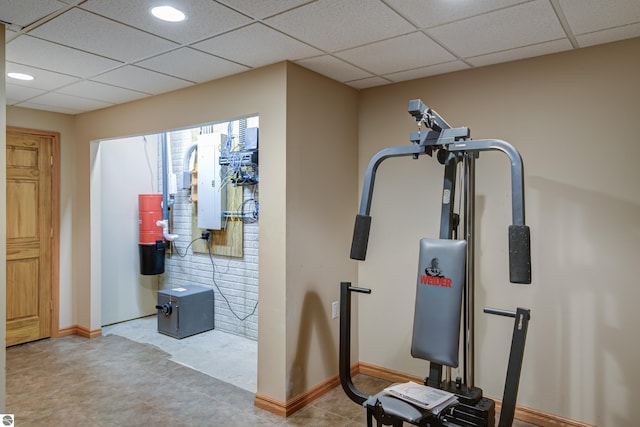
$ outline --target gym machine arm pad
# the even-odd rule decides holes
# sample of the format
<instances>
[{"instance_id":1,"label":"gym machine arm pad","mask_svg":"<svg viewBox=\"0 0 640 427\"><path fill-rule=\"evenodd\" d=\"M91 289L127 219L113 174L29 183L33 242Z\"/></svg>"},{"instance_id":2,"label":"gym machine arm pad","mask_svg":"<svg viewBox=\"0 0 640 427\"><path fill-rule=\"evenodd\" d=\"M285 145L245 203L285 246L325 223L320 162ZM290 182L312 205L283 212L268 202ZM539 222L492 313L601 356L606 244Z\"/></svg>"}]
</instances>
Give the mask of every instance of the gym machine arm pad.
<instances>
[{"instance_id":1,"label":"gym machine arm pad","mask_svg":"<svg viewBox=\"0 0 640 427\"><path fill-rule=\"evenodd\" d=\"M484 151L495 150L503 152L509 158L511 167L512 215L513 225L509 225L509 257L510 283L531 284L530 234L529 228L525 223L525 211L523 169L522 158L516 149L507 142L499 140L471 140L452 144L448 147L450 151Z\"/></svg>"},{"instance_id":2,"label":"gym machine arm pad","mask_svg":"<svg viewBox=\"0 0 640 427\"><path fill-rule=\"evenodd\" d=\"M524 225L509 225L509 262L510 282L514 283L527 284L531 284L531 267L530 244L530 231L528 226Z\"/></svg>"},{"instance_id":3,"label":"gym machine arm pad","mask_svg":"<svg viewBox=\"0 0 640 427\"><path fill-rule=\"evenodd\" d=\"M368 243L371 221L371 217L367 215L363 215L357 214L355 223L350 256L351 259L360 260L365 260Z\"/></svg>"}]
</instances>

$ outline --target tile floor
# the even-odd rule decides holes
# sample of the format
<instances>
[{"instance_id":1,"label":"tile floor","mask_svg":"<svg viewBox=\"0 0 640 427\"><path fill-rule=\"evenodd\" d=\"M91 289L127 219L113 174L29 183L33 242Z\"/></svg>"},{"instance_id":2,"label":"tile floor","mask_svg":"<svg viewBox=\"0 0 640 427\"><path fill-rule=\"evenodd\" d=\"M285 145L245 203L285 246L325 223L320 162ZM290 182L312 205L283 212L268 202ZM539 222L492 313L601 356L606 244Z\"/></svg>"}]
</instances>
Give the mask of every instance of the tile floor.
<instances>
[{"instance_id":1,"label":"tile floor","mask_svg":"<svg viewBox=\"0 0 640 427\"><path fill-rule=\"evenodd\" d=\"M104 427L121 426L310 426L353 427L366 425L364 410L347 398L341 388L337 387L286 419L255 407L253 403L254 393L172 360L173 356L160 346L140 343L108 331L108 335L90 340L76 336L45 340L7 348L7 412L15 415L16 427L38 426ZM372 394L384 387L388 382L358 374L354 381L361 391ZM516 426L527 427L532 425L516 422Z\"/></svg>"},{"instance_id":2,"label":"tile floor","mask_svg":"<svg viewBox=\"0 0 640 427\"><path fill-rule=\"evenodd\" d=\"M107 326L102 328L102 336L117 335L144 344L153 346L169 354L171 360L246 390L253 393L257 392L257 342L250 339L216 330L212 330L181 339L177 339L157 332L157 319L155 315Z\"/></svg>"}]
</instances>

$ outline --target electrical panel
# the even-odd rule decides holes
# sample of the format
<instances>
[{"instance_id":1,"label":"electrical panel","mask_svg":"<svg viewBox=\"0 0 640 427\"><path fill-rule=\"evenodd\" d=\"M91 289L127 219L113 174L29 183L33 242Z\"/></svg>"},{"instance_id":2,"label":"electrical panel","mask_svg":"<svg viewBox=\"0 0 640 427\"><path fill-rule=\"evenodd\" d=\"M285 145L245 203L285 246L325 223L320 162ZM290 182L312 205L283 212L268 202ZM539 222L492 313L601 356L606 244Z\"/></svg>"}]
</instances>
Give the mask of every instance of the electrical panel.
<instances>
[{"instance_id":1,"label":"electrical panel","mask_svg":"<svg viewBox=\"0 0 640 427\"><path fill-rule=\"evenodd\" d=\"M220 155L220 146L226 143L227 135L220 133L199 134L197 142L197 191L198 195L197 208L197 224L198 228L214 230L219 230L224 228L223 212L226 210L226 190L223 186L223 181L219 159Z\"/></svg>"}]
</instances>

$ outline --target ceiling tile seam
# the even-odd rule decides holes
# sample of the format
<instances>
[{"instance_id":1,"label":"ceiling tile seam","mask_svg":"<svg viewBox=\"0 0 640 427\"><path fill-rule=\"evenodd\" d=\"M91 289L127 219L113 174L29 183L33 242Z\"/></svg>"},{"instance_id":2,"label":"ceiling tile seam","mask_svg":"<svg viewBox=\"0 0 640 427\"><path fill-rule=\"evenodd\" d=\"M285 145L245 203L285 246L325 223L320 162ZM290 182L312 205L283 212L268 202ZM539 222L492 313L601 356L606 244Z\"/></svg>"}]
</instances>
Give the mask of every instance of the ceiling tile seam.
<instances>
[{"instance_id":1,"label":"ceiling tile seam","mask_svg":"<svg viewBox=\"0 0 640 427\"><path fill-rule=\"evenodd\" d=\"M49 110L42 108L42 110L47 111L52 111L57 112L62 114L75 115L85 112L84 110L58 106L54 106L33 102L33 104L38 106L50 108L56 108L56 110ZM38 108L31 106L23 106L23 104L27 104L29 101L21 101L12 105L23 108L38 109ZM64 110L65 112L59 111ZM92 110L85 110L90 111Z\"/></svg>"},{"instance_id":2,"label":"ceiling tile seam","mask_svg":"<svg viewBox=\"0 0 640 427\"><path fill-rule=\"evenodd\" d=\"M33 35L28 36L50 43L71 49L75 51L86 53L95 56L114 61L119 63L119 65L108 68L96 74L91 75L87 77L77 76L71 76L85 80L89 80L112 71L128 66L133 66L147 70L149 69L135 65L135 64L162 54L174 51L180 48L181 46L174 47L168 50L146 57L138 58L133 61L124 61L82 49L66 45L65 44L49 40ZM189 80L171 75L155 70L149 70L154 72L176 78L191 83L196 83ZM10 57L6 60L10 61ZM69 75L64 73L57 73L62 74Z\"/></svg>"},{"instance_id":3,"label":"ceiling tile seam","mask_svg":"<svg viewBox=\"0 0 640 427\"><path fill-rule=\"evenodd\" d=\"M640 21L635 21L637 22L632 22L630 23L612 26L592 31L590 31L582 33L578 33L577 36L581 36L595 34L605 31L614 30L612 29L617 29L634 26L639 24L640 22Z\"/></svg>"},{"instance_id":4,"label":"ceiling tile seam","mask_svg":"<svg viewBox=\"0 0 640 427\"><path fill-rule=\"evenodd\" d=\"M37 95L29 97L25 99L19 101L18 104L32 101L40 97L51 94L62 95L71 97L75 98L101 102L107 104L111 106L118 105L112 102L90 98L82 97L74 95L56 92L57 89L53 90L49 90ZM46 105L44 104L38 104L41 105Z\"/></svg>"},{"instance_id":5,"label":"ceiling tile seam","mask_svg":"<svg viewBox=\"0 0 640 427\"><path fill-rule=\"evenodd\" d=\"M315 49L325 53L329 53L329 52L310 43L297 38L290 34L278 29L267 23L263 22L260 20L256 22L258 22L263 25L270 29L283 35L287 37L288 38L295 40L308 46Z\"/></svg>"},{"instance_id":6,"label":"ceiling tile seam","mask_svg":"<svg viewBox=\"0 0 640 427\"><path fill-rule=\"evenodd\" d=\"M140 95L152 96L153 94L139 90L131 89L113 84L87 79L82 79L81 81L68 83L50 90L49 92L55 92L73 85L86 82L99 84L102 85L109 86L113 88L121 89L142 94ZM99 101L104 102L109 102L99 99L86 97L75 95L66 94L62 93L62 94L86 99Z\"/></svg>"},{"instance_id":7,"label":"ceiling tile seam","mask_svg":"<svg viewBox=\"0 0 640 427\"><path fill-rule=\"evenodd\" d=\"M15 33L21 31L24 27L18 24L13 23L0 19L0 24L3 24L6 28L6 29Z\"/></svg>"},{"instance_id":8,"label":"ceiling tile seam","mask_svg":"<svg viewBox=\"0 0 640 427\"><path fill-rule=\"evenodd\" d=\"M383 4L397 15L403 19L411 25L417 30L419 30L420 26L418 25L409 18L397 10L393 6L389 4L384 0L380 0L382 4Z\"/></svg>"},{"instance_id":9,"label":"ceiling tile seam","mask_svg":"<svg viewBox=\"0 0 640 427\"><path fill-rule=\"evenodd\" d=\"M524 45L492 52L466 57L466 59L470 60L483 57L489 55L491 55L513 51L516 51L520 49L536 46L563 40L567 38L557 38L555 39L549 40L541 42ZM531 56L526 56L528 57L522 59L531 59ZM510 60L506 62L512 62L516 60ZM539 56L543 56L547 54L536 55ZM473 68L480 68L477 66L473 66ZM557 52L551 52L550 55ZM495 64L487 64L490 65L497 65ZM480 67L484 67L484 65Z\"/></svg>"},{"instance_id":10,"label":"ceiling tile seam","mask_svg":"<svg viewBox=\"0 0 640 427\"><path fill-rule=\"evenodd\" d=\"M147 68L138 63L159 57L168 53L174 52L181 49L190 49L197 52L205 54L209 56L229 62L234 63L234 64L252 69L253 67L238 62L234 60L230 59L208 52L204 51L193 46L185 45L155 54L149 57L145 57L131 62L127 65L134 65L147 69Z\"/></svg>"},{"instance_id":11,"label":"ceiling tile seam","mask_svg":"<svg viewBox=\"0 0 640 427\"><path fill-rule=\"evenodd\" d=\"M394 82L383 76L379 75L372 75L374 76L362 78L350 80L343 82L344 84L348 84L357 83L357 82L366 80L374 78L379 78L384 80L389 83L394 83Z\"/></svg>"},{"instance_id":12,"label":"ceiling tile seam","mask_svg":"<svg viewBox=\"0 0 640 427\"><path fill-rule=\"evenodd\" d=\"M129 24L107 16L80 7L79 9L85 12L93 15L107 20L113 23L119 24L125 26L129 28L146 34L169 42L175 44L174 49L179 47L183 44L176 41L168 38L164 36L156 34L144 29Z\"/></svg>"},{"instance_id":13,"label":"ceiling tile seam","mask_svg":"<svg viewBox=\"0 0 640 427\"><path fill-rule=\"evenodd\" d=\"M443 43L437 38L429 33L427 29L423 29L419 31L430 39L436 44L454 57L458 60L462 62L466 65L473 68L473 64L469 63L464 56L460 55Z\"/></svg>"},{"instance_id":14,"label":"ceiling tile seam","mask_svg":"<svg viewBox=\"0 0 640 427\"><path fill-rule=\"evenodd\" d=\"M67 48L76 51L86 53L91 55L117 62L122 64L115 68L125 65L129 64L125 61L124 61L93 52L82 49L64 44L59 42L53 41L42 37L29 34L23 34L26 36L43 41L47 43L53 44Z\"/></svg>"},{"instance_id":15,"label":"ceiling tile seam","mask_svg":"<svg viewBox=\"0 0 640 427\"><path fill-rule=\"evenodd\" d=\"M392 36L383 38L370 42L365 43L358 45L353 46L339 49L328 52L326 53L333 54L342 53L347 51L364 47L382 42L383 42L410 35L422 32L422 31L418 29L414 29L414 30Z\"/></svg>"},{"instance_id":16,"label":"ceiling tile seam","mask_svg":"<svg viewBox=\"0 0 640 427\"><path fill-rule=\"evenodd\" d=\"M550 0L551 5L562 28L574 49L580 47L578 42L573 33L567 19L561 6L559 3L559 0Z\"/></svg>"},{"instance_id":17,"label":"ceiling tile seam","mask_svg":"<svg viewBox=\"0 0 640 427\"><path fill-rule=\"evenodd\" d=\"M276 13L266 16L262 18L257 18L253 16L247 14L228 5L224 5L234 11L235 11L251 18L257 21L262 22L265 20L284 14L303 7L310 5L310 4L318 2L318 0L311 0L307 2Z\"/></svg>"},{"instance_id":18,"label":"ceiling tile seam","mask_svg":"<svg viewBox=\"0 0 640 427\"><path fill-rule=\"evenodd\" d=\"M413 22L408 18L404 16L400 13L396 11L399 14L412 23L417 29L422 30L427 30L440 27L446 25L463 21L487 15L504 10L520 6L527 3L531 3L540 0L521 0L520 2L506 6L496 8L488 11L466 16L462 18L452 20L439 23L436 25L422 27ZM385 2L389 0L380 0Z\"/></svg>"},{"instance_id":19,"label":"ceiling tile seam","mask_svg":"<svg viewBox=\"0 0 640 427\"><path fill-rule=\"evenodd\" d=\"M322 53L324 54L316 55L312 56L298 59L292 62L299 62L316 58L320 58L324 56L329 56L341 62L351 66L369 74L370 74L369 78L378 76L376 73L372 72L367 69L360 66L352 63L344 59L338 57L331 53ZM341 81L344 83L347 81Z\"/></svg>"},{"instance_id":20,"label":"ceiling tile seam","mask_svg":"<svg viewBox=\"0 0 640 427\"><path fill-rule=\"evenodd\" d=\"M422 66L403 69L398 71L389 72L381 75L378 77L387 78L386 76L390 76L394 74L402 73L407 72L423 69L434 67L447 64L455 63L461 61L458 59L453 59L455 60L451 60L437 63L426 66ZM477 68L472 66L471 68ZM391 81L395 82L395 80Z\"/></svg>"},{"instance_id":21,"label":"ceiling tile seam","mask_svg":"<svg viewBox=\"0 0 640 427\"><path fill-rule=\"evenodd\" d=\"M249 69L255 68L251 66L243 63L241 63L235 60L211 53L190 45L191 46L183 46L186 48L192 49L195 51L209 55L213 57L227 61L237 65L245 67ZM162 54L162 53L159 54L155 56L163 55ZM140 60L135 62L140 62L144 60ZM150 58L148 58L144 59L145 60Z\"/></svg>"},{"instance_id":22,"label":"ceiling tile seam","mask_svg":"<svg viewBox=\"0 0 640 427\"><path fill-rule=\"evenodd\" d=\"M143 67L139 65L129 64L128 65L128 66L137 68L159 74L169 77L181 80L185 82L186 82L197 85L199 83L183 78L179 77L160 71ZM98 77L98 75L91 77L93 78ZM103 74L105 73L100 73Z\"/></svg>"},{"instance_id":23,"label":"ceiling tile seam","mask_svg":"<svg viewBox=\"0 0 640 427\"><path fill-rule=\"evenodd\" d=\"M43 68L29 64L26 64L8 59L6 59L6 64L13 64L28 67L32 69L43 71L48 73L52 73L65 76L83 80L85 79L83 77L70 74L64 72L54 71L50 70L52 69Z\"/></svg>"},{"instance_id":24,"label":"ceiling tile seam","mask_svg":"<svg viewBox=\"0 0 640 427\"><path fill-rule=\"evenodd\" d=\"M147 68L141 65L138 65L130 64L131 67L134 67L159 74L188 82L196 85L200 83L193 81L180 77L161 71L157 70L158 69Z\"/></svg>"},{"instance_id":25,"label":"ceiling tile seam","mask_svg":"<svg viewBox=\"0 0 640 427\"><path fill-rule=\"evenodd\" d=\"M6 40L6 44L23 34L27 34L33 30L41 26L46 23L51 21L72 9L76 7L76 3L82 3L87 0L81 0L72 4L68 4L53 12L45 16L38 19L32 23L28 24L11 36Z\"/></svg>"}]
</instances>

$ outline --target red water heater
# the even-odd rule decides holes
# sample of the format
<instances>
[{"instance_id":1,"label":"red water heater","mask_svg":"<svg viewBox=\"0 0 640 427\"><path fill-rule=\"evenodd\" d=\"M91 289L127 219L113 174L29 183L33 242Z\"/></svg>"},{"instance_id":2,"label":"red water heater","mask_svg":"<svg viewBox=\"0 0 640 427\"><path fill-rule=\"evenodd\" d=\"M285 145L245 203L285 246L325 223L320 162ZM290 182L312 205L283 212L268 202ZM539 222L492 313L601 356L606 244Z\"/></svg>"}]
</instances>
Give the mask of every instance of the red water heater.
<instances>
[{"instance_id":1,"label":"red water heater","mask_svg":"<svg viewBox=\"0 0 640 427\"><path fill-rule=\"evenodd\" d=\"M139 194L138 198L139 212L139 241L140 263L141 274L146 275L164 274L164 266L165 244L162 227L157 225L157 221L163 220L162 199L162 194Z\"/></svg>"}]
</instances>

